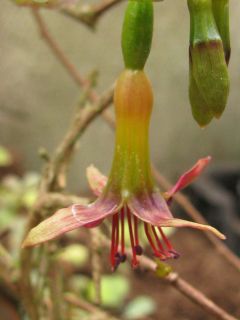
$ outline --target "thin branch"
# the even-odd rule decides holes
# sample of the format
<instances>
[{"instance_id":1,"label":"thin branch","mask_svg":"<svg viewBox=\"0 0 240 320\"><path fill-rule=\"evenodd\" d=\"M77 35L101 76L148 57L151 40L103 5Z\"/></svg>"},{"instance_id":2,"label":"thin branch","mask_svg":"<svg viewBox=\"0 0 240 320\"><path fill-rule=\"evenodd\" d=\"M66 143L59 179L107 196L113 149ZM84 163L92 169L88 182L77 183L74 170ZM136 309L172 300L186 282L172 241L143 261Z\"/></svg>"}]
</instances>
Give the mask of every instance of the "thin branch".
<instances>
[{"instance_id":1,"label":"thin branch","mask_svg":"<svg viewBox=\"0 0 240 320\"><path fill-rule=\"evenodd\" d=\"M85 131L89 124L100 114L107 108L111 105L112 101L113 92L113 88L111 87L99 98L95 104L88 104L84 107L78 110L69 129L56 151L54 157L48 170L49 175L49 179L48 183L51 189L56 189L55 186L60 186L60 188L65 188L65 183L64 174L66 170L65 170L70 160L75 148L77 142L80 137Z\"/></svg>"},{"instance_id":2,"label":"thin branch","mask_svg":"<svg viewBox=\"0 0 240 320\"><path fill-rule=\"evenodd\" d=\"M45 168L42 177L39 198L31 213L26 229L26 233L37 224L40 222L44 213L46 214L41 205L41 199L49 192L61 189L64 185L65 175L67 165L70 160L75 148L78 139L87 127L96 117L99 114L111 104L112 100L112 93L113 89L111 88L104 94L100 97L95 94L91 87L91 82L83 78L66 56L57 43L50 34L46 26L37 9L32 9L33 15L39 27L40 32L55 55L64 66L71 76L80 87L84 89L84 93L86 96L84 107L77 109L74 119L64 138ZM36 302L35 296L30 277L31 270L32 256L34 249L24 249L21 253L21 291L24 304L31 320L39 320L38 306ZM89 98L93 105L89 105L88 100Z\"/></svg>"},{"instance_id":3,"label":"thin branch","mask_svg":"<svg viewBox=\"0 0 240 320\"><path fill-rule=\"evenodd\" d=\"M77 70L75 66L72 64L59 45L50 34L46 25L37 8L32 8L33 17L34 17L37 24L39 28L40 33L43 38L47 43L50 48L56 57L61 63L65 68L74 80L76 84L83 88L87 91L89 88L90 84L88 80L83 77L82 76ZM94 92L93 91L89 91L89 95L92 101L96 101L96 96Z\"/></svg>"},{"instance_id":4,"label":"thin branch","mask_svg":"<svg viewBox=\"0 0 240 320\"><path fill-rule=\"evenodd\" d=\"M61 320L65 319L63 312L64 308L63 285L63 281L62 268L59 268L59 267L58 263L53 259L55 258L50 257L50 263L49 267L48 276L49 288L52 305L52 313L51 320Z\"/></svg>"},{"instance_id":5,"label":"thin branch","mask_svg":"<svg viewBox=\"0 0 240 320\"><path fill-rule=\"evenodd\" d=\"M92 277L95 289L95 294L96 292L95 299L95 304L99 305L100 307L102 299L101 294L101 285L102 265L102 259L101 254L99 248L99 235L98 231L94 228L89 230L91 237L91 255L92 253L91 261Z\"/></svg>"},{"instance_id":6,"label":"thin branch","mask_svg":"<svg viewBox=\"0 0 240 320\"><path fill-rule=\"evenodd\" d=\"M124 0L103 0L99 2L100 3L90 5L74 6L66 6L62 8L62 12L71 17L85 24L87 27L94 28L96 24L100 17L110 9L119 4Z\"/></svg>"},{"instance_id":7,"label":"thin branch","mask_svg":"<svg viewBox=\"0 0 240 320\"><path fill-rule=\"evenodd\" d=\"M4 247L4 246L0 244L0 280L2 280L4 282L5 286L14 298L16 298L17 292L17 288L15 284L13 283L12 278L13 273L14 269L14 264L10 255Z\"/></svg>"}]
</instances>

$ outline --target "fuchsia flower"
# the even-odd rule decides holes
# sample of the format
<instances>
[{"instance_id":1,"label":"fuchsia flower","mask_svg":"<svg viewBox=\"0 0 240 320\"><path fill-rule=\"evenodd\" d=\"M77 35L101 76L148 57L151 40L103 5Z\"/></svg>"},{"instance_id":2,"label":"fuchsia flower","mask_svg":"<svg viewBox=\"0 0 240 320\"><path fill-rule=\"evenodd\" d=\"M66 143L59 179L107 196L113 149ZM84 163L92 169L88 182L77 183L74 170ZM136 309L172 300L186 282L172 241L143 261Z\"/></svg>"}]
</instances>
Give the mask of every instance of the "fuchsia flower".
<instances>
[{"instance_id":1,"label":"fuchsia flower","mask_svg":"<svg viewBox=\"0 0 240 320\"><path fill-rule=\"evenodd\" d=\"M97 169L92 167L88 169L88 176L91 187L98 197L96 201L86 206L74 204L68 208L61 209L31 230L23 244L24 247L31 246L53 239L69 231L82 227L97 227L105 218L112 217L112 237L110 258L112 269L115 270L120 263L125 261L125 236L124 221L127 219L132 250L132 267L139 265L137 256L142 254L142 248L139 242L138 229L140 223L144 224L145 233L154 255L161 260L175 258L179 256L163 232L162 227L189 227L212 232L221 239L225 239L224 235L211 226L199 224L184 220L174 218L169 208L170 201L175 193L188 185L200 174L210 161L210 157L200 159L190 170L183 174L173 188L162 196L153 182L150 166L149 156L148 135L149 121L152 108L152 92L151 87L143 71L137 71L125 70L117 81L114 98L116 115L116 143L114 159L109 179L100 174Z\"/></svg>"}]
</instances>

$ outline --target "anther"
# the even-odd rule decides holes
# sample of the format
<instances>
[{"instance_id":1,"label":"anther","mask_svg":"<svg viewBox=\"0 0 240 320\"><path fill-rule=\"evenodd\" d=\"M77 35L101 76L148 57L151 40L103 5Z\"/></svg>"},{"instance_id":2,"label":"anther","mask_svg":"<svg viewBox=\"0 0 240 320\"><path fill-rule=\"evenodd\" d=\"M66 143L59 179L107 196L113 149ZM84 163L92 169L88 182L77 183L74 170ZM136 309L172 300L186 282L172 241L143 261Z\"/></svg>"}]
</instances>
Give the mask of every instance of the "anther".
<instances>
[{"instance_id":1,"label":"anther","mask_svg":"<svg viewBox=\"0 0 240 320\"><path fill-rule=\"evenodd\" d=\"M139 245L135 245L134 249L136 254L136 255L141 256L143 253L143 248Z\"/></svg>"}]
</instances>

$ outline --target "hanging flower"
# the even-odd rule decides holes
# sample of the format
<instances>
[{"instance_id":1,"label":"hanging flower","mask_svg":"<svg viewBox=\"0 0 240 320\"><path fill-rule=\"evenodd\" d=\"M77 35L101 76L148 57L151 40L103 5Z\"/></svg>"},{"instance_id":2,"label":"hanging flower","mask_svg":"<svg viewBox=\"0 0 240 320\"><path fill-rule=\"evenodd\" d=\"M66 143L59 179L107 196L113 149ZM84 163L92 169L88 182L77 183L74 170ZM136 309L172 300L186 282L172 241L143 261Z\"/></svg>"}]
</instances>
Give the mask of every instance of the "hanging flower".
<instances>
[{"instance_id":1,"label":"hanging flower","mask_svg":"<svg viewBox=\"0 0 240 320\"><path fill-rule=\"evenodd\" d=\"M128 4L123 27L122 43L123 55L126 68L117 80L114 93L114 100L116 119L116 131L115 152L111 171L108 179L100 174L96 169L88 169L88 175L91 187L98 196L96 201L86 206L76 204L58 211L54 215L42 222L30 231L23 243L23 247L33 246L55 238L69 231L82 227L92 228L97 226L106 218L112 218L112 232L110 262L114 271L120 263L125 261L125 221L127 221L132 251L132 266L135 267L139 264L137 256L142 254L142 248L139 242L138 230L139 224L143 224L146 236L155 256L162 260L179 257L163 231L162 227L190 227L213 232L222 239L226 238L213 227L179 219L174 218L170 212L169 205L174 194L192 182L202 171L211 159L209 157L199 160L195 166L181 177L175 186L168 192L163 197L156 187L152 177L149 154L149 125L153 102L152 88L143 70L147 58L150 51L153 25L153 13L152 0L131 0Z\"/></svg>"},{"instance_id":2,"label":"hanging flower","mask_svg":"<svg viewBox=\"0 0 240 320\"><path fill-rule=\"evenodd\" d=\"M148 131L153 99L151 87L149 82L143 71L126 70L120 76L116 84L114 97L116 116L116 140L115 153L111 172L108 180L93 169L88 170L90 184L98 196L95 202L86 206L76 204L60 210L31 230L23 244L24 247L32 246L55 238L69 231L82 227L97 227L105 218L112 217L112 229L111 252L110 257L112 269L116 269L118 265L126 259L125 250L125 235L124 222L127 221L129 230L132 252L132 266L135 267L139 264L137 256L142 254L142 248L139 242L138 232L139 224L143 224L146 236L155 256L161 260L175 258L179 256L163 232L163 227L189 227L212 232L222 239L226 238L213 227L179 219L173 217L168 205L175 193L185 187L196 178L210 161L210 157L199 160L196 165L182 176L174 187L168 192L163 197L154 184L151 172L149 156Z\"/></svg>"}]
</instances>

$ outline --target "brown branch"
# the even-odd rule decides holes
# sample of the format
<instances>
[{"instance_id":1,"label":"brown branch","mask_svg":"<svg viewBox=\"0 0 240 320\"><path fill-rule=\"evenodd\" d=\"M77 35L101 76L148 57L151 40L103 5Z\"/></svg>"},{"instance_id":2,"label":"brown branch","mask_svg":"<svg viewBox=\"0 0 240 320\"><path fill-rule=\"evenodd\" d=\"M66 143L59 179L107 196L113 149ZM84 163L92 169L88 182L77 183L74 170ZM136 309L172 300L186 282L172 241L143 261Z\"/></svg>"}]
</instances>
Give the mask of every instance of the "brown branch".
<instances>
[{"instance_id":1,"label":"brown branch","mask_svg":"<svg viewBox=\"0 0 240 320\"><path fill-rule=\"evenodd\" d=\"M68 7L66 6L62 8L62 12L67 15L73 18L91 28L94 28L96 24L100 17L110 9L115 6L121 3L124 0L103 0L96 4L77 6L72 6Z\"/></svg>"},{"instance_id":2,"label":"brown branch","mask_svg":"<svg viewBox=\"0 0 240 320\"><path fill-rule=\"evenodd\" d=\"M65 174L67 166L70 160L75 148L77 142L80 137L85 131L89 124L100 114L107 108L109 107L112 102L113 88L110 88L99 98L95 104L87 104L77 112L69 129L59 146L56 150L55 155L48 169L48 175L49 179L48 183L51 189L55 189L59 187L61 189L65 187Z\"/></svg>"},{"instance_id":3,"label":"brown branch","mask_svg":"<svg viewBox=\"0 0 240 320\"><path fill-rule=\"evenodd\" d=\"M16 299L17 293L17 288L13 281L14 264L12 260L12 258L4 247L4 246L0 244L0 281L1 279L4 283L4 285L13 298Z\"/></svg>"},{"instance_id":4,"label":"brown branch","mask_svg":"<svg viewBox=\"0 0 240 320\"><path fill-rule=\"evenodd\" d=\"M102 299L101 292L101 285L102 265L101 254L99 250L99 235L98 230L94 228L89 230L91 238L91 259L92 277L95 289L95 294L96 292L95 299L94 303L100 306L101 304Z\"/></svg>"},{"instance_id":5,"label":"brown branch","mask_svg":"<svg viewBox=\"0 0 240 320\"><path fill-rule=\"evenodd\" d=\"M39 199L32 211L26 229L26 233L37 224L41 221L43 213L43 209L40 202L42 198L49 192L57 190L63 186L62 180L63 182L65 174L63 168L67 168L67 164L75 148L76 143L79 137L90 123L96 118L96 116L109 106L112 100L112 90L101 97L96 104L82 109L78 109L73 122L52 158L45 168L42 178ZM32 256L34 249L24 249L21 253L21 286L22 298L29 316L33 320L38 320L39 318L37 307L33 290L30 277Z\"/></svg>"},{"instance_id":6,"label":"brown branch","mask_svg":"<svg viewBox=\"0 0 240 320\"><path fill-rule=\"evenodd\" d=\"M32 8L33 17L34 17L37 24L39 28L40 33L43 38L47 43L49 47L52 51L57 59L58 59L68 72L74 80L77 85L83 88L87 91L89 88L90 84L88 80L83 77L82 76L77 70L75 66L73 65L60 47L59 45L50 34L46 25L37 8ZM92 101L96 101L96 96L94 92L90 90L89 95L92 100Z\"/></svg>"}]
</instances>

